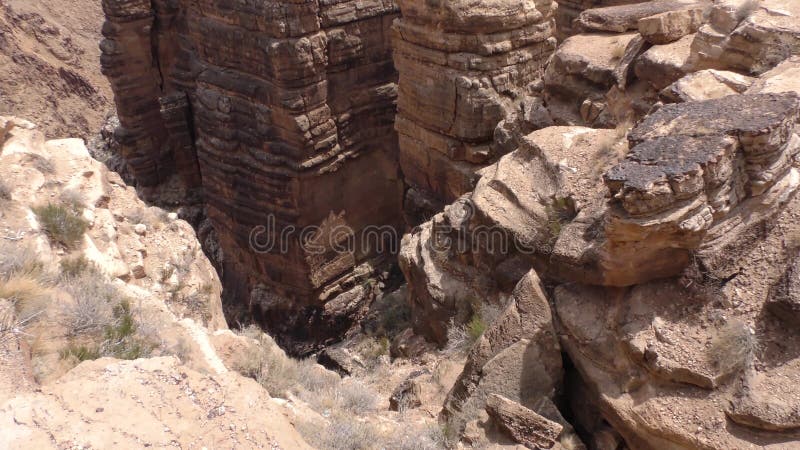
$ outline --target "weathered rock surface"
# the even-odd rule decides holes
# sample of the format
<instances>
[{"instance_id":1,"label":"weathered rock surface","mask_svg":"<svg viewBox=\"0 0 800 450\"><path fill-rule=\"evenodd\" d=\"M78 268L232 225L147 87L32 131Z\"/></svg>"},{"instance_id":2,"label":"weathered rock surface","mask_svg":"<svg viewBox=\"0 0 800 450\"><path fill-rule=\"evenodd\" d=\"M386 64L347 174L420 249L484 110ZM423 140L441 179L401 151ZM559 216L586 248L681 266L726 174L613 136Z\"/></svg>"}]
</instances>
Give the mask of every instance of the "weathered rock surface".
<instances>
[{"instance_id":1,"label":"weathered rock surface","mask_svg":"<svg viewBox=\"0 0 800 450\"><path fill-rule=\"evenodd\" d=\"M33 447L42 449L71 447L100 448L133 448L170 446L199 447L217 445L257 448L310 448L294 429L281 409L255 381L230 372L211 376L182 366L174 356L130 361L118 361L106 358L83 363L55 383L36 392L18 396L0 406L0 418L4 431L0 437L0 446L8 448Z\"/></svg>"},{"instance_id":2,"label":"weathered rock surface","mask_svg":"<svg viewBox=\"0 0 800 450\"><path fill-rule=\"evenodd\" d=\"M644 49L644 41L638 33L612 34L587 33L573 36L564 41L554 55L546 70L544 81L546 104L557 125L592 125L600 127L611 127L617 124L607 108L606 94L615 85L624 89L633 70L632 62Z\"/></svg>"},{"instance_id":3,"label":"weathered rock surface","mask_svg":"<svg viewBox=\"0 0 800 450\"><path fill-rule=\"evenodd\" d=\"M643 53L636 61L634 70L637 78L648 82L655 90L659 91L680 79L690 72L689 59L694 35L688 35L670 44L653 46Z\"/></svg>"},{"instance_id":4,"label":"weathered rock surface","mask_svg":"<svg viewBox=\"0 0 800 450\"><path fill-rule=\"evenodd\" d=\"M708 0L654 0L620 5L589 9L582 12L575 22L584 31L603 31L621 33L631 30L639 30L647 38L652 36L656 40L647 40L653 43L668 43L696 30L703 21L712 3Z\"/></svg>"},{"instance_id":5,"label":"weathered rock surface","mask_svg":"<svg viewBox=\"0 0 800 450\"><path fill-rule=\"evenodd\" d=\"M393 124L397 87L390 51L389 28L398 11L392 2L297 4L269 2L188 2L106 0L102 66L113 85L121 126L117 133L124 155L141 186L153 186L178 173L190 187L201 182L208 213L225 257L225 284L269 326L303 348L344 332L365 308L370 296L358 287L382 263L384 255L376 250L388 241L335 252L334 248L344 236L331 236L332 230L348 229L358 236L368 225L401 227L402 183L396 170L397 150ZM306 226L313 229L301 238L299 234ZM329 301L344 295L336 305Z\"/></svg>"},{"instance_id":6,"label":"weathered rock surface","mask_svg":"<svg viewBox=\"0 0 800 450\"><path fill-rule=\"evenodd\" d=\"M692 48L697 67L740 70L754 74L760 74L771 69L784 60L800 51L800 4L792 0L762 0L755 2L743 0L726 0L716 3L710 13L710 22L700 28Z\"/></svg>"},{"instance_id":7,"label":"weathered rock surface","mask_svg":"<svg viewBox=\"0 0 800 450\"><path fill-rule=\"evenodd\" d=\"M774 315L788 323L795 325L800 324L800 257L794 259L794 261L787 269L777 284L773 287L768 300L767 306Z\"/></svg>"},{"instance_id":8,"label":"weathered rock surface","mask_svg":"<svg viewBox=\"0 0 800 450\"><path fill-rule=\"evenodd\" d=\"M530 85L540 79L545 63L555 47L553 13L557 6L552 0L520 1L475 2L457 1L439 5L400 1L401 18L395 22L393 36L394 60L399 73L398 94L398 113L395 124L399 137L401 168L407 184L414 192L406 198L406 210L416 212L425 201L441 207L474 188L475 171L496 160L498 151L492 143L496 126L519 108L519 99L530 93Z\"/></svg>"},{"instance_id":9,"label":"weathered rock surface","mask_svg":"<svg viewBox=\"0 0 800 450\"><path fill-rule=\"evenodd\" d=\"M486 409L491 418L516 441L531 449L549 449L555 447L563 426L544 417L517 403L497 394L490 394L487 400Z\"/></svg>"},{"instance_id":10,"label":"weathered rock surface","mask_svg":"<svg viewBox=\"0 0 800 450\"><path fill-rule=\"evenodd\" d=\"M534 271L530 271L519 282L505 308L472 348L463 371L448 397L444 412L446 416L455 415L459 411L483 410L487 403L487 399L496 394L519 403L524 407L536 410L543 404L544 399L552 400L559 386L562 375L562 368L560 350L553 327L549 304L542 284Z\"/></svg>"},{"instance_id":11,"label":"weathered rock surface","mask_svg":"<svg viewBox=\"0 0 800 450\"><path fill-rule=\"evenodd\" d=\"M646 2L649 0L557 0L559 7L556 13L557 37L561 41L568 37L581 32L581 28L578 24L576 20L582 12L588 9L597 8L608 6L626 5Z\"/></svg>"},{"instance_id":12,"label":"weathered rock surface","mask_svg":"<svg viewBox=\"0 0 800 450\"><path fill-rule=\"evenodd\" d=\"M679 102L708 100L744 93L753 82L752 78L733 72L708 69L692 73L675 82L661 91L660 96L667 102Z\"/></svg>"}]
</instances>

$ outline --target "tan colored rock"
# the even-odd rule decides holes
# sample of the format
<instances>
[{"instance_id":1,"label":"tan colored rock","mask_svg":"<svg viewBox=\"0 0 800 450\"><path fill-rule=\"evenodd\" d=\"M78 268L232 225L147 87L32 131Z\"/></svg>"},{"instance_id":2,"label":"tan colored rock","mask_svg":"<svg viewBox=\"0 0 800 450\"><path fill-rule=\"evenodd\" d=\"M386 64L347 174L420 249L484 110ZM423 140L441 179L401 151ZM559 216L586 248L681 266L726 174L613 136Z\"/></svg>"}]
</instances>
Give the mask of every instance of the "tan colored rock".
<instances>
[{"instance_id":1,"label":"tan colored rock","mask_svg":"<svg viewBox=\"0 0 800 450\"><path fill-rule=\"evenodd\" d=\"M516 441L531 449L547 449L554 448L563 429L561 425L548 419L521 405L497 394L490 394L487 400L486 409L488 413L497 424Z\"/></svg>"},{"instance_id":2,"label":"tan colored rock","mask_svg":"<svg viewBox=\"0 0 800 450\"><path fill-rule=\"evenodd\" d=\"M545 99L552 118L559 125L589 125L604 121L605 95L613 85L624 86L632 70L632 63L643 49L643 41L637 32L618 35L592 33L575 35L565 40L555 53L551 62L546 70L544 79ZM581 108L588 101L594 112L581 114Z\"/></svg>"},{"instance_id":3,"label":"tan colored rock","mask_svg":"<svg viewBox=\"0 0 800 450\"><path fill-rule=\"evenodd\" d=\"M689 74L662 90L660 94L665 101L674 102L701 101L721 98L726 96L744 93L753 82L752 78L733 72L707 69Z\"/></svg>"},{"instance_id":4,"label":"tan colored rock","mask_svg":"<svg viewBox=\"0 0 800 450\"><path fill-rule=\"evenodd\" d=\"M280 408L256 382L231 372L210 376L180 365L174 356L130 361L103 359L83 363L54 384L44 387L38 392L21 395L0 405L0 418L4 431L0 437L0 446L8 448L28 447L45 448L83 447L132 449L153 446L211 447L217 445L236 446L246 445L303 449L309 447L293 428Z\"/></svg>"},{"instance_id":5,"label":"tan colored rock","mask_svg":"<svg viewBox=\"0 0 800 450\"><path fill-rule=\"evenodd\" d=\"M692 47L693 58L698 68L730 69L744 71L758 75L770 70L783 61L800 51L800 4L792 0L762 0L755 2L740 0L734 0L717 3L710 12L711 22L700 28Z\"/></svg>"},{"instance_id":6,"label":"tan colored rock","mask_svg":"<svg viewBox=\"0 0 800 450\"><path fill-rule=\"evenodd\" d=\"M664 45L655 45L644 52L636 61L634 70L638 79L647 81L655 89L659 91L683 77L692 69L688 63L691 51L691 45L695 35L688 35L675 42Z\"/></svg>"},{"instance_id":7,"label":"tan colored rock","mask_svg":"<svg viewBox=\"0 0 800 450\"><path fill-rule=\"evenodd\" d=\"M695 8L666 12L643 18L638 21L638 29L641 35L650 43L656 45L662 45L677 41L687 35L695 33L705 21L707 16L707 7L701 5Z\"/></svg>"},{"instance_id":8,"label":"tan colored rock","mask_svg":"<svg viewBox=\"0 0 800 450\"><path fill-rule=\"evenodd\" d=\"M795 56L786 60L771 70L761 75L753 84L746 93L770 93L793 92L800 94L800 56Z\"/></svg>"},{"instance_id":9,"label":"tan colored rock","mask_svg":"<svg viewBox=\"0 0 800 450\"><path fill-rule=\"evenodd\" d=\"M699 11L700 15L695 18L691 16L697 13L692 12L687 16L680 14L663 17L650 22L646 26L647 35L660 34L666 36L668 28L675 28L668 33L674 33L682 28L690 28L692 25L682 24L678 25L676 22L688 20L690 22L697 20L701 21L712 3L707 0L653 0L628 4L623 4L591 9L583 11L576 21L584 31L603 31L621 33L631 30L637 30L639 26L639 21L643 19L674 11ZM661 23L661 25L655 25L655 21ZM659 27L663 31L658 31Z\"/></svg>"}]
</instances>

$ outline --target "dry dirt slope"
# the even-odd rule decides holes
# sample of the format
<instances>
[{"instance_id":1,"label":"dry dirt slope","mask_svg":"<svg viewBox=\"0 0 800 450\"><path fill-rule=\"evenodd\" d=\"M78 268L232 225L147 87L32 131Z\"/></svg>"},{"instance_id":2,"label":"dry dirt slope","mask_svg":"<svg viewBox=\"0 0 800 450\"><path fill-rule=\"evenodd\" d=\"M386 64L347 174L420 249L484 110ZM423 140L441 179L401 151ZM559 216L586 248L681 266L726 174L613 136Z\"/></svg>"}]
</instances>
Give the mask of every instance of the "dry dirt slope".
<instances>
[{"instance_id":1,"label":"dry dirt slope","mask_svg":"<svg viewBox=\"0 0 800 450\"><path fill-rule=\"evenodd\" d=\"M113 96L107 81L99 71L99 46L103 16L100 0L0 0L0 115L14 115L34 120L49 138L76 137L87 138L98 131L106 115L113 106Z\"/></svg>"}]
</instances>

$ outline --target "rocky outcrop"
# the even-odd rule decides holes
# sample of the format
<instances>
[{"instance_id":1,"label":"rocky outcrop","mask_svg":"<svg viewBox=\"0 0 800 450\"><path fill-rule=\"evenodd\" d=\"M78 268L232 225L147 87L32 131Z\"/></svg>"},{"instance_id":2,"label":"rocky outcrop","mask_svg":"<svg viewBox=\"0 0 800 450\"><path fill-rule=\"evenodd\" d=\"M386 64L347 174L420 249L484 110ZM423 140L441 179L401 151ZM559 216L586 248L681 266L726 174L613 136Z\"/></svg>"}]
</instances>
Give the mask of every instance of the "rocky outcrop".
<instances>
[{"instance_id":1,"label":"rocky outcrop","mask_svg":"<svg viewBox=\"0 0 800 450\"><path fill-rule=\"evenodd\" d=\"M392 129L396 95L396 78L390 55L389 27L398 10L392 2L301 4L230 2L107 1L103 2L108 20L104 28L103 69L113 85L121 124L118 134L122 151L141 186L158 185L177 173L190 186L201 185L208 213L225 257L226 287L274 330L297 342L319 342L345 332L367 303L370 295L360 286L391 253L392 242L373 242L362 246L365 227L401 226L402 183L397 173L397 139ZM346 235L331 235L336 229L356 236L357 247L335 251Z\"/></svg>"},{"instance_id":2,"label":"rocky outcrop","mask_svg":"<svg viewBox=\"0 0 800 450\"><path fill-rule=\"evenodd\" d=\"M457 415L460 411L483 410L491 394L497 394L535 410L554 398L562 377L562 370L560 350L553 327L548 301L541 282L535 272L529 271L518 284L505 308L472 348L463 371L449 395L444 411L445 416Z\"/></svg>"},{"instance_id":3,"label":"rocky outcrop","mask_svg":"<svg viewBox=\"0 0 800 450\"><path fill-rule=\"evenodd\" d=\"M732 69L757 74L765 72L791 56L800 52L800 27L798 19L800 15L800 4L790 0L765 0L756 2L744 0L726 0L716 3L710 13L710 22L700 28L692 47L692 52L698 68Z\"/></svg>"},{"instance_id":4,"label":"rocky outcrop","mask_svg":"<svg viewBox=\"0 0 800 450\"><path fill-rule=\"evenodd\" d=\"M576 23L576 19L586 10L596 8L609 7L647 2L647 0L558 0L559 7L556 13L557 35L560 41L581 31L580 26Z\"/></svg>"},{"instance_id":5,"label":"rocky outcrop","mask_svg":"<svg viewBox=\"0 0 800 450\"><path fill-rule=\"evenodd\" d=\"M395 64L399 72L398 112L395 125L399 136L401 168L410 191L406 198L406 209L410 223L415 224L474 187L477 170L493 162L503 152L493 144L496 125L522 108L520 100L532 93L531 86L540 79L545 63L555 47L553 14L557 4L549 0L522 2L501 1L472 3L461 1L438 5L399 1L402 17L395 22L393 41Z\"/></svg>"},{"instance_id":6,"label":"rocky outcrop","mask_svg":"<svg viewBox=\"0 0 800 450\"><path fill-rule=\"evenodd\" d=\"M529 449L549 449L555 447L558 438L564 428L559 424L549 420L521 405L497 394L490 394L487 403L487 412L515 441L523 444Z\"/></svg>"}]
</instances>

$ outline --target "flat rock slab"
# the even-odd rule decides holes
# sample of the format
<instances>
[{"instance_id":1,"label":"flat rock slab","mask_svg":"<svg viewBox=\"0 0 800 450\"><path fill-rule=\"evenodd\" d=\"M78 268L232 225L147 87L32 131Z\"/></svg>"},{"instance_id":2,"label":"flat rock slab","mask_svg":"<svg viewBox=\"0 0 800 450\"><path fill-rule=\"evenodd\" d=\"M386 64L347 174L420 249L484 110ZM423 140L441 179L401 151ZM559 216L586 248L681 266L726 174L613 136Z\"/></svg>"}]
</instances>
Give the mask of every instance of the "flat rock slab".
<instances>
[{"instance_id":1,"label":"flat rock slab","mask_svg":"<svg viewBox=\"0 0 800 450\"><path fill-rule=\"evenodd\" d=\"M721 185L730 175L732 159L736 146L736 140L731 136L717 135L696 138L685 136L670 136L647 141L634 147L628 155L627 160L615 166L606 173L605 180L612 194L621 199L623 206L630 215L638 215L660 211L678 201L692 198L709 188Z\"/></svg>"},{"instance_id":2,"label":"flat rock slab","mask_svg":"<svg viewBox=\"0 0 800 450\"><path fill-rule=\"evenodd\" d=\"M758 93L773 93L794 92L800 95L800 56L795 56L786 60L773 69L763 74L750 88L747 93L757 94Z\"/></svg>"},{"instance_id":3,"label":"flat rock slab","mask_svg":"<svg viewBox=\"0 0 800 450\"><path fill-rule=\"evenodd\" d=\"M696 7L666 12L643 18L638 21L638 29L646 41L656 45L670 43L676 41L689 34L695 33L706 20L707 16L707 9L706 5L697 5Z\"/></svg>"},{"instance_id":4,"label":"flat rock slab","mask_svg":"<svg viewBox=\"0 0 800 450\"><path fill-rule=\"evenodd\" d=\"M709 100L742 93L748 89L753 82L753 78L733 72L709 69L688 74L662 91L661 96L671 102L681 102Z\"/></svg>"},{"instance_id":5,"label":"flat rock slab","mask_svg":"<svg viewBox=\"0 0 800 450\"><path fill-rule=\"evenodd\" d=\"M710 0L658 0L634 4L591 9L584 10L576 20L580 27L585 30L618 32L619 33L629 30L637 30L640 19L671 11L701 8L705 10L710 8L711 4Z\"/></svg>"},{"instance_id":6,"label":"flat rock slab","mask_svg":"<svg viewBox=\"0 0 800 450\"><path fill-rule=\"evenodd\" d=\"M531 449L549 449L554 447L564 427L519 404L497 394L490 394L487 399L486 412L497 422L498 426L511 436L515 441L522 444Z\"/></svg>"},{"instance_id":7,"label":"flat rock slab","mask_svg":"<svg viewBox=\"0 0 800 450\"><path fill-rule=\"evenodd\" d=\"M760 136L769 134L795 122L800 114L800 100L796 94L765 94L728 96L723 98L699 102L691 102L664 106L647 118L629 134L629 141L635 145L650 139L668 136L701 136L717 134L731 134L753 136Z\"/></svg>"},{"instance_id":8,"label":"flat rock slab","mask_svg":"<svg viewBox=\"0 0 800 450\"><path fill-rule=\"evenodd\" d=\"M656 45L647 50L636 60L634 70L637 77L648 82L655 89L660 91L686 75L690 70L688 63L691 52L691 46L695 35L688 35L675 42L665 45Z\"/></svg>"}]
</instances>

